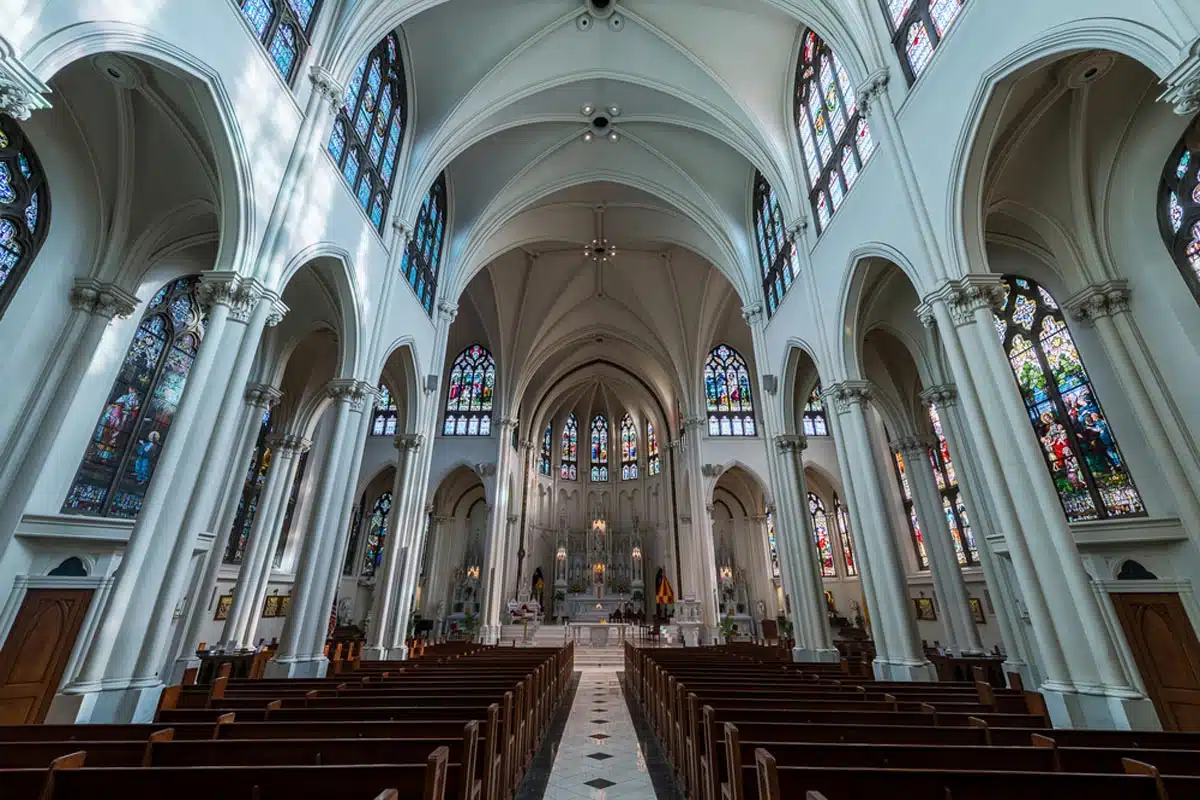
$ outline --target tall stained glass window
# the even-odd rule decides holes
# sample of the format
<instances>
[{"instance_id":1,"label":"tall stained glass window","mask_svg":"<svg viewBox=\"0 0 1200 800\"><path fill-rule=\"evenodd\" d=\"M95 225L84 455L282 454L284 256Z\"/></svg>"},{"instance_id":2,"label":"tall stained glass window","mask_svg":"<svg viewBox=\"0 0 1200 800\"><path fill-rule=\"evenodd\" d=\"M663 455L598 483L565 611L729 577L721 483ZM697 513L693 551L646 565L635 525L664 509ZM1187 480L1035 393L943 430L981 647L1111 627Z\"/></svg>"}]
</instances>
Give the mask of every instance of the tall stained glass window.
<instances>
[{"instance_id":1,"label":"tall stained glass window","mask_svg":"<svg viewBox=\"0 0 1200 800\"><path fill-rule=\"evenodd\" d=\"M496 376L495 361L491 354L479 344L474 344L462 351L452 364L449 379L443 435L448 436L489 436Z\"/></svg>"},{"instance_id":2,"label":"tall stained glass window","mask_svg":"<svg viewBox=\"0 0 1200 800\"><path fill-rule=\"evenodd\" d=\"M301 454L294 480L289 495L288 501L273 563L275 568L279 568L282 564L287 547L302 484L306 473L309 451L306 450Z\"/></svg>"},{"instance_id":3,"label":"tall stained glass window","mask_svg":"<svg viewBox=\"0 0 1200 800\"><path fill-rule=\"evenodd\" d=\"M432 312L446 229L447 211L447 194L445 176L443 172L430 188L424 200L417 218L413 234L410 238L401 265L401 270L428 314Z\"/></svg>"},{"instance_id":4,"label":"tall stained glass window","mask_svg":"<svg viewBox=\"0 0 1200 800\"><path fill-rule=\"evenodd\" d=\"M834 509L834 515L838 531L843 557L843 561L846 576L853 577L858 575L858 568L855 556L852 538L850 532L848 512L841 502L839 497L835 492L833 501Z\"/></svg>"},{"instance_id":5,"label":"tall stained glass window","mask_svg":"<svg viewBox=\"0 0 1200 800\"><path fill-rule=\"evenodd\" d=\"M807 494L810 513L810 519L822 577L837 577L829 531L827 515L822 501L813 491Z\"/></svg>"},{"instance_id":6,"label":"tall stained glass window","mask_svg":"<svg viewBox=\"0 0 1200 800\"><path fill-rule=\"evenodd\" d=\"M781 573L780 562L777 544L777 538L773 511L768 510L765 518L767 530L768 550L771 566L772 578L779 578Z\"/></svg>"},{"instance_id":7,"label":"tall stained glass window","mask_svg":"<svg viewBox=\"0 0 1200 800\"><path fill-rule=\"evenodd\" d=\"M1006 297L994 320L1068 521L1145 515L1145 508L1094 391L1059 306L1045 289L1029 279L1005 276Z\"/></svg>"},{"instance_id":8,"label":"tall stained glass window","mask_svg":"<svg viewBox=\"0 0 1200 800\"><path fill-rule=\"evenodd\" d=\"M786 232L782 208L773 189L761 172L756 172L753 208L755 237L762 275L764 295L768 316L773 315L784 296L798 275L799 269L798 252L793 238Z\"/></svg>"},{"instance_id":9,"label":"tall stained glass window","mask_svg":"<svg viewBox=\"0 0 1200 800\"><path fill-rule=\"evenodd\" d=\"M647 421L647 469L649 476L656 476L660 474L662 467L658 441L655 428L652 422Z\"/></svg>"},{"instance_id":10,"label":"tall stained glass window","mask_svg":"<svg viewBox=\"0 0 1200 800\"><path fill-rule=\"evenodd\" d=\"M243 15L256 36L267 49L275 66L286 81L291 82L297 67L311 43L310 39L320 5L320 0L240 0L239 4Z\"/></svg>"},{"instance_id":11,"label":"tall stained glass window","mask_svg":"<svg viewBox=\"0 0 1200 800\"><path fill-rule=\"evenodd\" d=\"M186 384L188 375L201 345L207 315L198 298L199 275L170 281L153 296L128 348L63 506L62 513L133 519L137 518Z\"/></svg>"},{"instance_id":12,"label":"tall stained glass window","mask_svg":"<svg viewBox=\"0 0 1200 800\"><path fill-rule=\"evenodd\" d=\"M935 480L939 490L944 513L952 538L958 563L962 565L979 563L978 547L970 527L970 522L959 489L956 472L950 456L947 440L944 435L940 414L935 404L929 406L929 414L936 437L936 445L930 454Z\"/></svg>"},{"instance_id":13,"label":"tall stained glass window","mask_svg":"<svg viewBox=\"0 0 1200 800\"><path fill-rule=\"evenodd\" d=\"M6 309L44 240L49 216L49 196L41 164L18 124L6 115L0 113L0 315Z\"/></svg>"},{"instance_id":14,"label":"tall stained glass window","mask_svg":"<svg viewBox=\"0 0 1200 800\"><path fill-rule=\"evenodd\" d=\"M620 431L621 439L622 480L631 480L639 478L637 442L638 444L637 428L630 414L626 413L622 419Z\"/></svg>"},{"instance_id":15,"label":"tall stained glass window","mask_svg":"<svg viewBox=\"0 0 1200 800\"><path fill-rule=\"evenodd\" d=\"M563 480L578 480L578 423L575 414L570 412L564 425L561 441L561 476Z\"/></svg>"},{"instance_id":16,"label":"tall stained glass window","mask_svg":"<svg viewBox=\"0 0 1200 800\"><path fill-rule=\"evenodd\" d=\"M885 15L893 35L893 42L910 84L916 80L923 72L932 58L934 49L939 45L957 19L966 0L884 0Z\"/></svg>"},{"instance_id":17,"label":"tall stained glass window","mask_svg":"<svg viewBox=\"0 0 1200 800\"><path fill-rule=\"evenodd\" d=\"M379 386L379 393L373 414L372 429L372 436L395 436L397 428L398 408L394 398L386 385L381 382Z\"/></svg>"},{"instance_id":18,"label":"tall stained glass window","mask_svg":"<svg viewBox=\"0 0 1200 800\"><path fill-rule=\"evenodd\" d=\"M803 428L805 436L828 436L828 426L825 406L821 396L821 386L819 380L806 402L803 414Z\"/></svg>"},{"instance_id":19,"label":"tall stained glass window","mask_svg":"<svg viewBox=\"0 0 1200 800\"><path fill-rule=\"evenodd\" d=\"M705 364L704 377L709 436L755 436L756 431L749 372L745 361L737 351L722 343L712 350Z\"/></svg>"},{"instance_id":20,"label":"tall stained glass window","mask_svg":"<svg viewBox=\"0 0 1200 800\"><path fill-rule=\"evenodd\" d=\"M608 463L609 431L607 419L603 415L598 415L593 418L590 431L591 439L591 446L590 461L591 471L590 475L592 481L603 482L609 479Z\"/></svg>"},{"instance_id":21,"label":"tall stained glass window","mask_svg":"<svg viewBox=\"0 0 1200 800\"><path fill-rule=\"evenodd\" d=\"M365 513L366 501L365 491L360 497L360 501L355 507L351 519L347 545L342 572L343 576L352 576L354 572Z\"/></svg>"},{"instance_id":22,"label":"tall stained glass window","mask_svg":"<svg viewBox=\"0 0 1200 800\"><path fill-rule=\"evenodd\" d=\"M363 562L361 576L365 578L373 577L381 563L384 551L384 546L388 532L389 515L392 503L392 495L390 491L385 491L378 497L366 526L366 537L364 545Z\"/></svg>"},{"instance_id":23,"label":"tall stained glass window","mask_svg":"<svg viewBox=\"0 0 1200 800\"><path fill-rule=\"evenodd\" d=\"M809 30L803 36L795 83L794 115L808 180L809 197L819 232L823 231L874 151L875 145L867 123L863 118L848 74L836 55L815 32Z\"/></svg>"},{"instance_id":24,"label":"tall stained glass window","mask_svg":"<svg viewBox=\"0 0 1200 800\"><path fill-rule=\"evenodd\" d=\"M405 129L407 112L406 81L397 34L393 32L385 36L356 67L347 84L342 105L333 126L328 150L358 201L377 229L381 230L390 203L399 152Z\"/></svg>"},{"instance_id":25,"label":"tall stained glass window","mask_svg":"<svg viewBox=\"0 0 1200 800\"><path fill-rule=\"evenodd\" d=\"M1160 229L1167 247L1196 299L1200 302L1200 117L1188 129L1168 160L1163 172L1160 194Z\"/></svg>"},{"instance_id":26,"label":"tall stained glass window","mask_svg":"<svg viewBox=\"0 0 1200 800\"><path fill-rule=\"evenodd\" d=\"M894 451L894 464L901 492L905 514L908 519L911 535L920 570L929 569L929 562L923 535L916 513L907 471L909 466L900 452Z\"/></svg>"},{"instance_id":27,"label":"tall stained glass window","mask_svg":"<svg viewBox=\"0 0 1200 800\"><path fill-rule=\"evenodd\" d=\"M224 563L241 564L256 513L258 504L272 457L272 449L268 441L272 426L272 413L268 409L263 414L256 443L244 482L243 488L224 557Z\"/></svg>"},{"instance_id":28,"label":"tall stained glass window","mask_svg":"<svg viewBox=\"0 0 1200 800\"><path fill-rule=\"evenodd\" d=\"M552 425L548 423L544 431L539 456L539 470L541 474L548 476L552 474Z\"/></svg>"}]
</instances>

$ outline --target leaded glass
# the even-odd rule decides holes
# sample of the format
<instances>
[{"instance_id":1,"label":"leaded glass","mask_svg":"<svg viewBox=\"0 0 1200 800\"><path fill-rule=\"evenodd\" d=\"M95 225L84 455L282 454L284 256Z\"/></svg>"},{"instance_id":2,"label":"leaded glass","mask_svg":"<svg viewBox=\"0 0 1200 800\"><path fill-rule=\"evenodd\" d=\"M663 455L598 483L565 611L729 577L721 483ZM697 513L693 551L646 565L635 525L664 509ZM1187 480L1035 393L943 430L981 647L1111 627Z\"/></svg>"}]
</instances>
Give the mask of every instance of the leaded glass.
<instances>
[{"instance_id":1,"label":"leaded glass","mask_svg":"<svg viewBox=\"0 0 1200 800\"><path fill-rule=\"evenodd\" d=\"M1091 519L1143 515L1147 513L1104 415L1060 309L1041 300L1041 287L1026 279L1006 278L1011 299L1001 312L1009 324L1003 342L1010 364L1068 520L1072 522ZM1028 333L1023 325L1012 325L1015 314L1032 303L1034 310Z\"/></svg>"},{"instance_id":2,"label":"leaded glass","mask_svg":"<svg viewBox=\"0 0 1200 800\"><path fill-rule=\"evenodd\" d=\"M243 0L242 9L244 15L254 31L260 38L264 37L274 14L274 4L266 0Z\"/></svg>"},{"instance_id":3,"label":"leaded glass","mask_svg":"<svg viewBox=\"0 0 1200 800\"><path fill-rule=\"evenodd\" d=\"M909 26L906 36L906 53L909 65L914 75L919 77L933 56L933 43L929 36L928 30L924 21L918 21Z\"/></svg>"},{"instance_id":4,"label":"leaded glass","mask_svg":"<svg viewBox=\"0 0 1200 800\"><path fill-rule=\"evenodd\" d=\"M1189 126L1164 167L1160 192L1160 229L1163 239L1181 274L1196 299L1200 303L1200 159L1193 157L1194 147L1200 147L1200 117Z\"/></svg>"},{"instance_id":5,"label":"leaded glass","mask_svg":"<svg viewBox=\"0 0 1200 800\"><path fill-rule=\"evenodd\" d=\"M591 425L591 449L590 453L591 481L602 482L607 481L609 477L608 464L609 431L607 420L604 416L598 415L593 418Z\"/></svg>"},{"instance_id":6,"label":"leaded glass","mask_svg":"<svg viewBox=\"0 0 1200 800\"><path fill-rule=\"evenodd\" d=\"M837 577L833 556L833 551L829 535L827 518L823 502L815 493L808 492L808 501L813 537L817 552L822 577Z\"/></svg>"},{"instance_id":7,"label":"leaded glass","mask_svg":"<svg viewBox=\"0 0 1200 800\"><path fill-rule=\"evenodd\" d=\"M929 7L929 12L939 37L943 37L957 18L962 6L962 0L932 0Z\"/></svg>"},{"instance_id":8,"label":"leaded glass","mask_svg":"<svg viewBox=\"0 0 1200 800\"><path fill-rule=\"evenodd\" d=\"M570 413L564 425L561 441L561 479L574 481L578 479L577 465L578 461L578 426L577 419L574 413Z\"/></svg>"},{"instance_id":9,"label":"leaded glass","mask_svg":"<svg viewBox=\"0 0 1200 800\"><path fill-rule=\"evenodd\" d=\"M361 538L362 527L365 514L366 496L364 492L355 508L352 516L349 529L347 546L344 559L342 574L346 576L353 576L358 552L358 545Z\"/></svg>"},{"instance_id":10,"label":"leaded glass","mask_svg":"<svg viewBox=\"0 0 1200 800\"><path fill-rule=\"evenodd\" d=\"M622 469L622 480L638 479L637 430L631 415L626 413L622 419L621 426Z\"/></svg>"},{"instance_id":11,"label":"leaded glass","mask_svg":"<svg viewBox=\"0 0 1200 800\"><path fill-rule=\"evenodd\" d=\"M915 81L928 65L934 52L955 22L965 4L965 0L884 0L885 12L896 50L905 66L910 83Z\"/></svg>"},{"instance_id":12,"label":"leaded glass","mask_svg":"<svg viewBox=\"0 0 1200 800\"><path fill-rule=\"evenodd\" d=\"M164 446L203 333L205 317L198 298L199 276L172 281L165 292L159 291L136 330L62 508L63 514L82 514L130 519L136 518Z\"/></svg>"},{"instance_id":13,"label":"leaded glass","mask_svg":"<svg viewBox=\"0 0 1200 800\"><path fill-rule=\"evenodd\" d=\"M819 380L806 402L803 414L803 428L805 436L828 436L828 429L826 411L821 395L821 386Z\"/></svg>"},{"instance_id":14,"label":"leaded glass","mask_svg":"<svg viewBox=\"0 0 1200 800\"><path fill-rule=\"evenodd\" d=\"M442 435L451 436L490 436L490 425L496 377L495 361L491 354L479 344L473 344L460 353L451 366L447 392L446 413Z\"/></svg>"},{"instance_id":15,"label":"leaded glass","mask_svg":"<svg viewBox=\"0 0 1200 800\"><path fill-rule=\"evenodd\" d=\"M379 497L374 505L367 525L362 568L360 576L364 578L373 578L382 561L386 539L388 532L389 513L392 503L392 495L390 491L385 491Z\"/></svg>"},{"instance_id":16,"label":"leaded glass","mask_svg":"<svg viewBox=\"0 0 1200 800\"><path fill-rule=\"evenodd\" d=\"M224 563L233 564L241 564L257 511L261 494L272 458L272 449L268 441L272 426L272 413L268 410L263 413L255 446L243 484L243 488L224 557Z\"/></svg>"},{"instance_id":17,"label":"leaded glass","mask_svg":"<svg viewBox=\"0 0 1200 800\"><path fill-rule=\"evenodd\" d=\"M722 343L712 350L705 365L704 381L709 430L711 436L755 436L752 394L748 369L745 361L737 351Z\"/></svg>"},{"instance_id":18,"label":"leaded glass","mask_svg":"<svg viewBox=\"0 0 1200 800\"><path fill-rule=\"evenodd\" d=\"M241 11L255 35L267 48L272 61L282 77L289 82L293 79L297 65L303 58L311 42L312 27L318 10L320 0L289 0L278 5L270 0L241 0Z\"/></svg>"},{"instance_id":19,"label":"leaded glass","mask_svg":"<svg viewBox=\"0 0 1200 800\"><path fill-rule=\"evenodd\" d=\"M920 569L924 570L929 568L923 535L917 518L904 457L899 451L893 453L895 470L901 491L903 506L909 522L910 532L918 560L918 565Z\"/></svg>"},{"instance_id":20,"label":"leaded glass","mask_svg":"<svg viewBox=\"0 0 1200 800\"><path fill-rule=\"evenodd\" d=\"M269 49L273 60L280 73L286 78L290 78L298 53L295 30L290 25L284 25L279 28L272 41Z\"/></svg>"},{"instance_id":21,"label":"leaded glass","mask_svg":"<svg viewBox=\"0 0 1200 800\"><path fill-rule=\"evenodd\" d=\"M18 124L8 116L0 113L0 314L2 314L23 280L45 237L47 226L49 196L41 164Z\"/></svg>"},{"instance_id":22,"label":"leaded glass","mask_svg":"<svg viewBox=\"0 0 1200 800\"><path fill-rule=\"evenodd\" d=\"M849 520L847 510L841 503L839 497L835 493L834 498L834 515L838 528L846 576L853 577L858 575L858 569L854 551L853 543L849 527Z\"/></svg>"},{"instance_id":23,"label":"leaded glass","mask_svg":"<svg viewBox=\"0 0 1200 800\"><path fill-rule=\"evenodd\" d=\"M754 199L754 219L755 237L763 280L763 287L769 315L773 313L794 279L796 251L793 237L786 232L782 209L774 191L764 176L756 171Z\"/></svg>"},{"instance_id":24,"label":"leaded glass","mask_svg":"<svg viewBox=\"0 0 1200 800\"><path fill-rule=\"evenodd\" d=\"M770 560L772 577L779 578L781 574L780 561L777 543L777 538L773 512L768 510L765 519L767 530L768 551Z\"/></svg>"},{"instance_id":25,"label":"leaded glass","mask_svg":"<svg viewBox=\"0 0 1200 800\"><path fill-rule=\"evenodd\" d=\"M378 396L373 413L371 436L393 436L397 433L398 413L398 408L392 393L385 384L380 383Z\"/></svg>"},{"instance_id":26,"label":"leaded glass","mask_svg":"<svg viewBox=\"0 0 1200 800\"><path fill-rule=\"evenodd\" d=\"M652 422L647 421L647 438L648 472L650 476L655 476L661 473L661 461L658 442L655 428Z\"/></svg>"},{"instance_id":27,"label":"leaded glass","mask_svg":"<svg viewBox=\"0 0 1200 800\"><path fill-rule=\"evenodd\" d=\"M539 457L539 471L544 475L548 476L552 474L552 426L548 423L543 435Z\"/></svg>"},{"instance_id":28,"label":"leaded glass","mask_svg":"<svg viewBox=\"0 0 1200 800\"><path fill-rule=\"evenodd\" d=\"M427 313L432 313L433 303L444 242L447 205L445 174L441 173L430 188L424 200L416 221L413 234L409 240L402 264L402 271Z\"/></svg>"}]
</instances>

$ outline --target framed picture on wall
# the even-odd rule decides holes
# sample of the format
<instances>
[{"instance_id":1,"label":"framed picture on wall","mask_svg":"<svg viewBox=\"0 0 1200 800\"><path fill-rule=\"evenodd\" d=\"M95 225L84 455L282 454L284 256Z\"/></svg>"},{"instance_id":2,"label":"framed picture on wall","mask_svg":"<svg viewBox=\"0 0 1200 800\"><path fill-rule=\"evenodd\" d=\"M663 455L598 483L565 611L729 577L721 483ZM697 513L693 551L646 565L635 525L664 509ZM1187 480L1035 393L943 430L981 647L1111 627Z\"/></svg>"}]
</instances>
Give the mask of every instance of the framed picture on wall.
<instances>
[{"instance_id":1,"label":"framed picture on wall","mask_svg":"<svg viewBox=\"0 0 1200 800\"><path fill-rule=\"evenodd\" d=\"M986 618L983 607L982 602L979 598L969 597L968 601L974 621L978 624L986 624Z\"/></svg>"},{"instance_id":2,"label":"framed picture on wall","mask_svg":"<svg viewBox=\"0 0 1200 800\"><path fill-rule=\"evenodd\" d=\"M937 621L937 615L932 598L920 597L918 598L913 598L917 619L921 621Z\"/></svg>"},{"instance_id":3,"label":"framed picture on wall","mask_svg":"<svg viewBox=\"0 0 1200 800\"><path fill-rule=\"evenodd\" d=\"M232 604L233 594L221 595L218 599L214 616L214 621L222 621L227 618Z\"/></svg>"},{"instance_id":4,"label":"framed picture on wall","mask_svg":"<svg viewBox=\"0 0 1200 800\"><path fill-rule=\"evenodd\" d=\"M291 599L291 594L280 597L280 604L278 614L279 617L286 617L290 609Z\"/></svg>"},{"instance_id":5,"label":"framed picture on wall","mask_svg":"<svg viewBox=\"0 0 1200 800\"><path fill-rule=\"evenodd\" d=\"M282 598L277 595L272 595L265 598L262 618L276 618L280 616L280 611Z\"/></svg>"}]
</instances>

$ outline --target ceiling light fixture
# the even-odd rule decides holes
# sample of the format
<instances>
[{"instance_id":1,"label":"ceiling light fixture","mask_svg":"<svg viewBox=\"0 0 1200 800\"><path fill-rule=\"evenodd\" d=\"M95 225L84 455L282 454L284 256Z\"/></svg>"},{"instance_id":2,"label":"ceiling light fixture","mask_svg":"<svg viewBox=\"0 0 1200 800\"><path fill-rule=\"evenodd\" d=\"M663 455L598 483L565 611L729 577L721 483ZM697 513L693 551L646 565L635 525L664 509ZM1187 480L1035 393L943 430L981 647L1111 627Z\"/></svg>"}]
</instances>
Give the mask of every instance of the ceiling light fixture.
<instances>
[{"instance_id":1,"label":"ceiling light fixture","mask_svg":"<svg viewBox=\"0 0 1200 800\"><path fill-rule=\"evenodd\" d=\"M595 110L595 105L589 103L582 106L581 113L586 117L590 117L594 114Z\"/></svg>"},{"instance_id":2,"label":"ceiling light fixture","mask_svg":"<svg viewBox=\"0 0 1200 800\"><path fill-rule=\"evenodd\" d=\"M589 143L593 141L594 137L593 131L587 130L582 136L582 138L585 143Z\"/></svg>"}]
</instances>

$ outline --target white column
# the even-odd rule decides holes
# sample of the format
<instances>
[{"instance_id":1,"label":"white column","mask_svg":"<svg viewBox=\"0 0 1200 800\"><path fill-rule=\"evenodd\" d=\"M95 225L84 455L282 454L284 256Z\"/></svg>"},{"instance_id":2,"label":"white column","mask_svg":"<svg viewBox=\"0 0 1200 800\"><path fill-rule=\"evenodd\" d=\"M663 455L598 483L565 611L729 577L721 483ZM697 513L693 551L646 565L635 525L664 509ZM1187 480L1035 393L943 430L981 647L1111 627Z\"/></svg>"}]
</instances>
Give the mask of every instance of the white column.
<instances>
[{"instance_id":1,"label":"white column","mask_svg":"<svg viewBox=\"0 0 1200 800\"><path fill-rule=\"evenodd\" d=\"M825 393L834 399L839 415L848 458L846 473L853 484L866 547L859 551L860 560L864 551L869 551L877 603L872 609L875 625L886 630L885 650L877 645L876 676L896 680L935 680L935 671L921 649L903 571L903 561L887 513L884 495L871 445L865 407L870 395L870 385L864 381L845 381L830 386Z\"/></svg>"},{"instance_id":2,"label":"white column","mask_svg":"<svg viewBox=\"0 0 1200 800\"><path fill-rule=\"evenodd\" d=\"M781 587L783 578L782 554L778 549L778 529L776 533L776 550L780 566L780 575L777 579L773 572L768 537L767 515L763 514L751 516L751 535L757 538L762 542L761 555L767 590L764 600L767 608L767 619L776 619L783 610L779 607L778 595L776 591L776 580L780 581ZM774 506L770 506L767 510L777 517Z\"/></svg>"},{"instance_id":3,"label":"white column","mask_svg":"<svg viewBox=\"0 0 1200 800\"><path fill-rule=\"evenodd\" d=\"M966 586L962 576L950 530L931 468L930 448L935 444L931 437L902 437L891 444L892 449L902 455L907 468L907 477L912 493L917 517L924 536L936 595L941 603L948 648L952 655L982 653L982 647L968 603Z\"/></svg>"},{"instance_id":4,"label":"white column","mask_svg":"<svg viewBox=\"0 0 1200 800\"><path fill-rule=\"evenodd\" d=\"M691 593L701 605L702 640L706 643L716 641L718 637L718 603L716 578L715 543L713 534L711 496L706 490L702 447L704 431L707 427L707 418L703 416L686 418L681 442L688 480L687 490L692 514L687 537L683 546L684 568L688 573L688 588L680 593L685 597Z\"/></svg>"},{"instance_id":5,"label":"white column","mask_svg":"<svg viewBox=\"0 0 1200 800\"><path fill-rule=\"evenodd\" d=\"M499 641L502 608L504 604L502 595L505 546L509 524L507 519L510 501L509 487L514 457L509 443L512 430L516 423L514 419L504 418L494 426L499 442L499 453L496 468L495 501L491 508L482 578L484 598L482 610L481 642L492 644Z\"/></svg>"}]
</instances>

